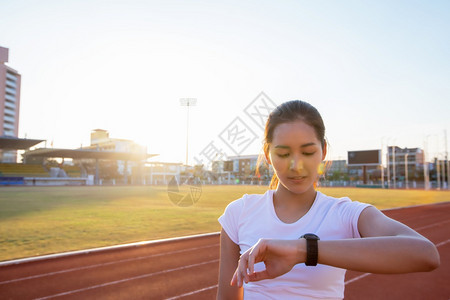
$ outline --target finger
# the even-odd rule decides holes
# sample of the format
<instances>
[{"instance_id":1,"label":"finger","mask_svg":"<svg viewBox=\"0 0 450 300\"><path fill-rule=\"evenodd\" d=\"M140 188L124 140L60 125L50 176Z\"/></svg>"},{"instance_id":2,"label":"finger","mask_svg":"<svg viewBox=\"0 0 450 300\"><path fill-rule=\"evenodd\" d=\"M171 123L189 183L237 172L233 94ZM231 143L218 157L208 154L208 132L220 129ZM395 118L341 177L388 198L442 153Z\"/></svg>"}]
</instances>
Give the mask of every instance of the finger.
<instances>
[{"instance_id":1,"label":"finger","mask_svg":"<svg viewBox=\"0 0 450 300\"><path fill-rule=\"evenodd\" d=\"M242 282L242 278L241 274L237 268L230 283L230 285L240 287L242 287L243 283Z\"/></svg>"},{"instance_id":2,"label":"finger","mask_svg":"<svg viewBox=\"0 0 450 300\"><path fill-rule=\"evenodd\" d=\"M259 262L258 258L263 250L265 245L263 240L259 240L257 244L253 247L249 253L248 262L248 269L250 274L256 273L255 272L254 267L254 263Z\"/></svg>"},{"instance_id":3,"label":"finger","mask_svg":"<svg viewBox=\"0 0 450 300\"><path fill-rule=\"evenodd\" d=\"M247 283L249 282L249 278L246 270L243 270L238 273L238 287L242 287L245 281L246 284Z\"/></svg>"},{"instance_id":4,"label":"finger","mask_svg":"<svg viewBox=\"0 0 450 300\"><path fill-rule=\"evenodd\" d=\"M246 266L242 268L242 273L241 271L242 278L245 283L248 283L249 281L249 276L247 266Z\"/></svg>"},{"instance_id":5,"label":"finger","mask_svg":"<svg viewBox=\"0 0 450 300\"><path fill-rule=\"evenodd\" d=\"M263 270L265 271L256 272L249 275L249 281L251 282L258 281L271 278L268 273L267 270Z\"/></svg>"},{"instance_id":6,"label":"finger","mask_svg":"<svg viewBox=\"0 0 450 300\"><path fill-rule=\"evenodd\" d=\"M237 268L234 275L232 279L232 285L236 285L237 287L241 287L242 285L242 278L241 273L239 269L240 268Z\"/></svg>"},{"instance_id":7,"label":"finger","mask_svg":"<svg viewBox=\"0 0 450 300\"><path fill-rule=\"evenodd\" d=\"M258 249L257 245L256 247L252 249L252 250L249 254L247 266L248 269L250 274L253 274L255 272L254 269L255 260L256 254L258 250Z\"/></svg>"},{"instance_id":8,"label":"finger","mask_svg":"<svg viewBox=\"0 0 450 300\"><path fill-rule=\"evenodd\" d=\"M236 269L234 277L235 277L235 283L238 287L242 287L244 282L248 283L247 266L248 256L248 252L247 252L242 255L241 256L238 262L238 265Z\"/></svg>"},{"instance_id":9,"label":"finger","mask_svg":"<svg viewBox=\"0 0 450 300\"><path fill-rule=\"evenodd\" d=\"M238 278L237 271L237 269L234 273L230 283L231 286L237 285Z\"/></svg>"}]
</instances>

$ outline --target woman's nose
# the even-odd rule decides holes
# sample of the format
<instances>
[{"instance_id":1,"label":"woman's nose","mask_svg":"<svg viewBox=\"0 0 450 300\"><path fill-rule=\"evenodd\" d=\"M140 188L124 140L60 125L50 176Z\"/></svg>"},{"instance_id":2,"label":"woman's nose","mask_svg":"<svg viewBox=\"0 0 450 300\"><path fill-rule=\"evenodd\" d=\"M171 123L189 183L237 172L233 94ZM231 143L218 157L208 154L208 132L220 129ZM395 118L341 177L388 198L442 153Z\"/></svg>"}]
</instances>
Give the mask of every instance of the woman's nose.
<instances>
[{"instance_id":1,"label":"woman's nose","mask_svg":"<svg viewBox=\"0 0 450 300\"><path fill-rule=\"evenodd\" d=\"M300 159L297 160L293 159L292 159L290 163L290 169L292 170L299 171L297 170L302 170L303 168L303 161Z\"/></svg>"}]
</instances>

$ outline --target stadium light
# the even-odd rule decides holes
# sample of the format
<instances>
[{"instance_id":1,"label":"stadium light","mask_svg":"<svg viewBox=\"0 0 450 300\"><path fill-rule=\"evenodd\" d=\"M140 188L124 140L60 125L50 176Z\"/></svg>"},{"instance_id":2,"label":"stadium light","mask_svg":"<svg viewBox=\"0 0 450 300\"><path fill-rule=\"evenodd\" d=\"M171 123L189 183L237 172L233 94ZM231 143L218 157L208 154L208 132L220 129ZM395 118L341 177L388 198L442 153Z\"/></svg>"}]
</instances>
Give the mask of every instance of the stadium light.
<instances>
[{"instance_id":1,"label":"stadium light","mask_svg":"<svg viewBox=\"0 0 450 300\"><path fill-rule=\"evenodd\" d=\"M190 106L195 106L197 102L197 99L195 98L181 98L180 101L180 105L183 106L187 106L187 114L186 137L186 167L188 164L188 152L189 134L189 110Z\"/></svg>"},{"instance_id":2,"label":"stadium light","mask_svg":"<svg viewBox=\"0 0 450 300\"><path fill-rule=\"evenodd\" d=\"M448 151L447 130L444 130L445 146L445 157L447 173L447 189L450 189L450 165L448 157Z\"/></svg>"},{"instance_id":3,"label":"stadium light","mask_svg":"<svg viewBox=\"0 0 450 300\"><path fill-rule=\"evenodd\" d=\"M426 160L427 159L427 155L428 139L430 136L431 135L427 135L424 139L424 147L423 154L424 168L423 166L424 174L424 188L425 190L429 190L430 187L429 180L428 164Z\"/></svg>"},{"instance_id":4,"label":"stadium light","mask_svg":"<svg viewBox=\"0 0 450 300\"><path fill-rule=\"evenodd\" d=\"M392 160L393 168L393 187L395 190L396 186L396 159L395 155L396 157L395 148L397 146L392 146L392 152L393 162Z\"/></svg>"},{"instance_id":5,"label":"stadium light","mask_svg":"<svg viewBox=\"0 0 450 300\"><path fill-rule=\"evenodd\" d=\"M383 151L384 146L383 139L384 141L385 137L382 137L381 142L381 153L380 151L381 157L380 163L381 169L381 180L382 188L383 190L385 185L384 180L384 167L383 163L384 153L384 149Z\"/></svg>"},{"instance_id":6,"label":"stadium light","mask_svg":"<svg viewBox=\"0 0 450 300\"><path fill-rule=\"evenodd\" d=\"M405 188L408 189L409 189L408 172L408 159L409 153L405 153L404 155L404 159L405 167L404 166L405 172L404 170L405 174ZM406 151L408 151L407 149Z\"/></svg>"}]
</instances>

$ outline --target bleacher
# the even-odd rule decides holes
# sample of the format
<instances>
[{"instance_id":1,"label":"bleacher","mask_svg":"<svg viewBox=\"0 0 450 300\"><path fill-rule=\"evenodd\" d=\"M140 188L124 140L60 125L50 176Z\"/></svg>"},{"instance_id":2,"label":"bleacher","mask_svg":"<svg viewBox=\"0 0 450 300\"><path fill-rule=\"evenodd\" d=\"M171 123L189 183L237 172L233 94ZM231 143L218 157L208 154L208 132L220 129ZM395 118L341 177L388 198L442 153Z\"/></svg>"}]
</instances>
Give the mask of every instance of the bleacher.
<instances>
[{"instance_id":1,"label":"bleacher","mask_svg":"<svg viewBox=\"0 0 450 300\"><path fill-rule=\"evenodd\" d=\"M42 165L31 164L9 163L0 163L0 177L50 177L50 174L45 169Z\"/></svg>"},{"instance_id":2,"label":"bleacher","mask_svg":"<svg viewBox=\"0 0 450 300\"><path fill-rule=\"evenodd\" d=\"M76 178L82 177L81 176L81 171L80 167L76 166L64 165L63 168L66 173L69 177Z\"/></svg>"},{"instance_id":3,"label":"bleacher","mask_svg":"<svg viewBox=\"0 0 450 300\"><path fill-rule=\"evenodd\" d=\"M62 166L66 176L62 177L51 175L53 169L59 170L59 167L52 168L37 164L2 163L0 163L0 186L23 185L55 186L68 185L84 185L88 184L87 178L81 178L81 169L77 166Z\"/></svg>"},{"instance_id":4,"label":"bleacher","mask_svg":"<svg viewBox=\"0 0 450 300\"><path fill-rule=\"evenodd\" d=\"M57 163L56 164L48 163L44 158L55 157L66 157L64 156L53 156L44 150L44 155L33 155L29 158L27 154L24 158L28 163L23 163L0 162L0 185L83 185L87 184L87 178L81 178L81 169L76 166L64 166L60 169L61 165ZM36 139L23 139L15 137L5 136L0 136L0 152L4 149L10 150L28 150L32 147L44 141ZM40 148L35 150L25 151L25 153L35 153L37 150L46 148ZM5 159L1 155L0 159ZM46 164L42 165L44 161ZM27 160L28 157L31 161Z\"/></svg>"}]
</instances>

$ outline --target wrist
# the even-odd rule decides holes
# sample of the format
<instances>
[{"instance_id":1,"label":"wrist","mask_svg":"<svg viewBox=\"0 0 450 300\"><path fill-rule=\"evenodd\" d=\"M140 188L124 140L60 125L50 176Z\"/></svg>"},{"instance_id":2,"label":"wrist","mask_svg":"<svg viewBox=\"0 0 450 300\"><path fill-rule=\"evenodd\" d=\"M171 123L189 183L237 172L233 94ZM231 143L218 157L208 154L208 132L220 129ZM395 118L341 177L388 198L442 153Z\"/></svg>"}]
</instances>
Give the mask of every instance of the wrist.
<instances>
[{"instance_id":1,"label":"wrist","mask_svg":"<svg viewBox=\"0 0 450 300\"><path fill-rule=\"evenodd\" d=\"M307 255L307 246L306 239L302 238L301 238L297 240L297 259L298 259L296 263L298 264L303 263L306 261Z\"/></svg>"}]
</instances>

